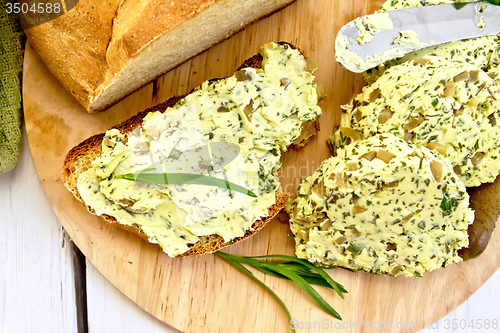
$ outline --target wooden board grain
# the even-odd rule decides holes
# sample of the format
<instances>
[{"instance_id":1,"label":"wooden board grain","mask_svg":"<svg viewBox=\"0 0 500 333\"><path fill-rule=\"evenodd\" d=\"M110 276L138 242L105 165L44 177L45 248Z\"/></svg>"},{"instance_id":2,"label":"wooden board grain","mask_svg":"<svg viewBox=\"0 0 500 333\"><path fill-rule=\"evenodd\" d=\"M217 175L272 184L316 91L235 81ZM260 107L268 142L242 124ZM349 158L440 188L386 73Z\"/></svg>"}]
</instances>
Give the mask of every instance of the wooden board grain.
<instances>
[{"instance_id":1,"label":"wooden board grain","mask_svg":"<svg viewBox=\"0 0 500 333\"><path fill-rule=\"evenodd\" d=\"M337 31L344 24L358 16L374 12L382 3L375 0L299 0L287 8L248 27L239 33L192 59L139 90L105 112L91 115L86 113L47 70L29 46L26 51L23 89L25 118L29 142L39 177L54 211L75 243L100 272L126 296L157 318L185 332L284 332L290 326L285 313L267 291L215 256L209 255L196 258L171 259L157 248L122 230L110 229L99 218L89 215L64 187L59 175L65 154L72 147L91 135L101 132L142 110L176 95L185 94L208 78L228 76L246 59L258 51L259 46L270 41L288 41L299 47L305 55L319 63L316 83L323 84L328 95L322 103L321 133L300 151L291 150L285 154L280 176L284 190L294 192L300 179L312 173L329 154L326 139L340 119L340 105L347 103L363 86L362 76L346 71L334 61L334 39ZM387 277L332 269L331 275L351 292L342 300L331 291L320 287L319 291L344 318L341 322L329 317L296 286L288 282L255 273L283 298L298 326L317 325L299 332L316 331L320 328L343 331L370 332L392 331L401 322L400 332L415 332L449 313L479 288L500 266L500 236L497 229L486 252L478 259L454 265L429 273L423 278ZM280 215L255 236L230 248L228 252L239 255L284 254L293 255L294 247L285 216ZM383 329L382 322L394 325L392 329Z\"/></svg>"}]
</instances>

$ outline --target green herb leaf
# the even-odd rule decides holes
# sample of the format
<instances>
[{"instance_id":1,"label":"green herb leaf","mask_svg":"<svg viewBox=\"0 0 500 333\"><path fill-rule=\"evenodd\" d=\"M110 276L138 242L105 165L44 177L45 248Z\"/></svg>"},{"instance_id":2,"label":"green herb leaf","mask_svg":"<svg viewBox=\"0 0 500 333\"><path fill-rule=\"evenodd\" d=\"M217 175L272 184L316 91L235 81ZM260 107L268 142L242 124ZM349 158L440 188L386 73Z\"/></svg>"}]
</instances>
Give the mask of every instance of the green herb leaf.
<instances>
[{"instance_id":1,"label":"green herb leaf","mask_svg":"<svg viewBox=\"0 0 500 333\"><path fill-rule=\"evenodd\" d=\"M315 300L316 303L328 313L341 321L341 316L331 307L311 285L314 284L323 286L334 289L341 298L344 298L342 294L347 292L344 287L336 282L321 268L315 266L305 260L285 255L273 255L246 257L232 255L219 251L214 254L221 257L238 268L242 271L261 284L264 284L254 276L252 272L245 268L241 263L249 265L265 273L276 277L288 279L293 281ZM277 263L259 260L257 259L283 259L288 261ZM271 293L279 300L290 318L289 311L274 292ZM270 290L267 286L266 289Z\"/></svg>"},{"instance_id":2,"label":"green herb leaf","mask_svg":"<svg viewBox=\"0 0 500 333\"><path fill-rule=\"evenodd\" d=\"M301 270L301 274L300 274L307 282L311 284L318 285L333 289L332 286L321 277L317 277L319 275L313 272L308 273L304 270ZM261 271L266 274L285 279L290 280L289 278L281 274L277 273L271 269L268 269L265 262L261 262L257 260L254 261L261 263L257 264L253 265L253 266ZM284 265L288 263L283 263L279 265Z\"/></svg>"},{"instance_id":3,"label":"green herb leaf","mask_svg":"<svg viewBox=\"0 0 500 333\"><path fill-rule=\"evenodd\" d=\"M452 197L449 196L446 192L443 196L442 203L441 201L440 207L443 211L444 216L445 215L448 215L452 213L452 210L458 206L458 202L456 198Z\"/></svg>"},{"instance_id":4,"label":"green herb leaf","mask_svg":"<svg viewBox=\"0 0 500 333\"><path fill-rule=\"evenodd\" d=\"M288 309L284 303L278 295L270 288L264 283L256 277L255 277L253 273L241 264L239 262L231 260L227 260L229 263L241 271L261 285L271 293L278 301L284 309L289 319L289 322L291 322L292 318L290 313ZM293 332L296 332L294 328L292 327L291 327ZM220 252L216 252L215 254L222 253Z\"/></svg>"},{"instance_id":5,"label":"green herb leaf","mask_svg":"<svg viewBox=\"0 0 500 333\"><path fill-rule=\"evenodd\" d=\"M316 303L328 313L334 317L340 320L342 319L340 315L330 306L308 282L299 275L295 273L291 270L287 269L283 266L274 266L275 270L281 274L287 276L291 280L292 280L297 284L313 298Z\"/></svg>"},{"instance_id":6,"label":"green herb leaf","mask_svg":"<svg viewBox=\"0 0 500 333\"><path fill-rule=\"evenodd\" d=\"M365 246L365 244L363 243L351 242L347 248L347 250L351 252L355 255L360 255L363 250Z\"/></svg>"},{"instance_id":7,"label":"green herb leaf","mask_svg":"<svg viewBox=\"0 0 500 333\"><path fill-rule=\"evenodd\" d=\"M120 175L116 175L115 178L158 185L177 184L193 184L213 186L224 188L234 191L239 192L252 197L257 197L255 193L237 184L218 178L199 174L179 173L145 173L156 169L145 169L138 172Z\"/></svg>"},{"instance_id":8,"label":"green herb leaf","mask_svg":"<svg viewBox=\"0 0 500 333\"><path fill-rule=\"evenodd\" d=\"M278 258L287 260L298 263L308 268L317 272L337 293L341 298L344 298L343 293L348 293L343 286L334 281L324 270L323 268L317 267L305 260L289 256L283 255L269 255L265 256L261 256L249 257L250 258Z\"/></svg>"},{"instance_id":9,"label":"green herb leaf","mask_svg":"<svg viewBox=\"0 0 500 333\"><path fill-rule=\"evenodd\" d=\"M276 265L281 265L286 266L294 271L308 281L309 283L324 286L333 289L343 298L343 293L347 293L343 286L337 283L321 268L315 266L304 260L292 257L281 255L274 255L251 257L239 257L220 252L222 256L229 260L232 259L252 266L267 274L290 280L289 278L273 270ZM257 260L261 258L270 258L291 259L296 260L280 263L273 263ZM312 271L315 270L321 272L321 275Z\"/></svg>"},{"instance_id":10,"label":"green herb leaf","mask_svg":"<svg viewBox=\"0 0 500 333\"><path fill-rule=\"evenodd\" d=\"M460 9L467 5L469 3L455 3L454 5L456 9Z\"/></svg>"}]
</instances>

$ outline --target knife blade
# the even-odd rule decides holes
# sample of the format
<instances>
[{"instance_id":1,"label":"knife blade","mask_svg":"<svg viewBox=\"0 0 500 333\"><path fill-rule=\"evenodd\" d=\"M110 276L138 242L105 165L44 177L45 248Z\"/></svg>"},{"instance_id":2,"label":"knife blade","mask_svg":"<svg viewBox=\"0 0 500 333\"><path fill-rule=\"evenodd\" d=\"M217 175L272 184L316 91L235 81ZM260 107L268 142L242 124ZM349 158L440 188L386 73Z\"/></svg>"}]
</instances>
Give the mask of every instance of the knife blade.
<instances>
[{"instance_id":1,"label":"knife blade","mask_svg":"<svg viewBox=\"0 0 500 333\"><path fill-rule=\"evenodd\" d=\"M336 37L335 46L336 60L347 69L353 72L360 73L377 66L389 60L401 57L407 53L431 46L453 41L491 35L500 34L500 6L482 2L473 2L459 5L449 4L427 6L396 10L363 16L350 22L340 29Z\"/></svg>"}]
</instances>

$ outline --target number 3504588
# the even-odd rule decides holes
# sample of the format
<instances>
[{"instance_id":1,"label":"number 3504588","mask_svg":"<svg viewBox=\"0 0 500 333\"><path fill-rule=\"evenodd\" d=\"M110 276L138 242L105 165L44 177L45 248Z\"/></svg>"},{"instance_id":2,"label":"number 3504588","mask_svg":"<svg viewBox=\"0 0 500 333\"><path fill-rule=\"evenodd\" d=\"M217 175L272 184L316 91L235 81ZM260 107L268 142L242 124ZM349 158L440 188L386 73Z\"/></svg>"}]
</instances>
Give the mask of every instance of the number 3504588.
<instances>
[{"instance_id":1,"label":"number 3504588","mask_svg":"<svg viewBox=\"0 0 500 333\"><path fill-rule=\"evenodd\" d=\"M6 3L6 12L9 14L13 13L16 14L21 14L19 13L28 14L30 13L35 14L58 14L62 13L63 9L60 3L53 3L55 4L49 2L45 3L33 3L31 6L27 3L21 3L23 4L17 3Z\"/></svg>"},{"instance_id":2,"label":"number 3504588","mask_svg":"<svg viewBox=\"0 0 500 333\"><path fill-rule=\"evenodd\" d=\"M464 329L468 328L480 330L499 330L499 323L498 319L478 319L467 321L464 319L459 320L455 319L452 320L448 319L444 319L444 329Z\"/></svg>"}]
</instances>

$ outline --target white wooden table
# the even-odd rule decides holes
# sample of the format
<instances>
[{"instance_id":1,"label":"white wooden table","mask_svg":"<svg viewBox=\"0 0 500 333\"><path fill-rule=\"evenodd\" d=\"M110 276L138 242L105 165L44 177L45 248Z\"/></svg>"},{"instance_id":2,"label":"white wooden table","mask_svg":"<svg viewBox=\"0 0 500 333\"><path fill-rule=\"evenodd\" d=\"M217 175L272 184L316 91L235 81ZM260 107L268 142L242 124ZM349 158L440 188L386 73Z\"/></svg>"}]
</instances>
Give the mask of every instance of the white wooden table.
<instances>
[{"instance_id":1,"label":"white wooden table","mask_svg":"<svg viewBox=\"0 0 500 333\"><path fill-rule=\"evenodd\" d=\"M93 333L178 332L152 317L125 297L97 272L92 265L78 251L67 235L51 209L38 179L24 132L22 152L18 165L13 171L0 175L0 333L48 332L53 333ZM500 332L500 326L496 329L484 329L459 328L467 324L496 320L500 323L500 273L498 270L485 285L467 301L447 316L423 332ZM451 328L455 322L459 329ZM418 297L418 295L408 295L408 297Z\"/></svg>"}]
</instances>

